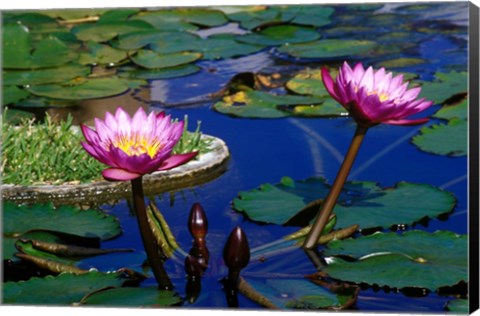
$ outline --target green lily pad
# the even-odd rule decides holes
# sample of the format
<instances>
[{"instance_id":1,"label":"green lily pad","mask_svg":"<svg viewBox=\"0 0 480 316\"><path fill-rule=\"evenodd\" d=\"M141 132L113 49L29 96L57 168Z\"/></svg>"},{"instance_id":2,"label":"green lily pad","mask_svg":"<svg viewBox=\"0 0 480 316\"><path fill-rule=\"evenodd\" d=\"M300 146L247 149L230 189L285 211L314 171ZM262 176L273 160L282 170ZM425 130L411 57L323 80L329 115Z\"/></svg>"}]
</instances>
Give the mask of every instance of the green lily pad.
<instances>
[{"instance_id":1,"label":"green lily pad","mask_svg":"<svg viewBox=\"0 0 480 316\"><path fill-rule=\"evenodd\" d=\"M89 75L91 71L89 67L84 67L76 65L67 65L62 67L28 70L3 70L3 84L8 86L11 85L21 86L28 85L28 86L64 82L79 77L85 77Z\"/></svg>"},{"instance_id":2,"label":"green lily pad","mask_svg":"<svg viewBox=\"0 0 480 316\"><path fill-rule=\"evenodd\" d=\"M264 48L264 46L245 44L247 43L240 43L236 40L236 36L231 34L216 34L208 37L204 39L198 40L194 48L192 48L194 51L201 52L203 55L202 59L210 60L223 59L244 56L258 52Z\"/></svg>"},{"instance_id":3,"label":"green lily pad","mask_svg":"<svg viewBox=\"0 0 480 316\"><path fill-rule=\"evenodd\" d=\"M42 278L32 278L27 281L13 282L7 282L3 284L3 302L8 304L43 305L70 305L80 301L87 293L107 287L116 286L122 286L127 280L122 273L104 273L93 271L83 275L65 274L61 274L55 277L49 276Z\"/></svg>"},{"instance_id":4,"label":"green lily pad","mask_svg":"<svg viewBox=\"0 0 480 316\"><path fill-rule=\"evenodd\" d=\"M153 29L153 26L143 21L137 21L133 20L131 21L117 21L100 23L90 24L85 24L79 25L71 29L76 36L79 40L86 41L102 42L110 40L114 38L119 35L144 30Z\"/></svg>"},{"instance_id":5,"label":"green lily pad","mask_svg":"<svg viewBox=\"0 0 480 316\"><path fill-rule=\"evenodd\" d=\"M120 50L115 49L107 45L101 44L91 41L87 42L87 47L89 51L88 53L82 53L79 59L79 63L83 65L96 65L96 64L112 66L123 60L127 58L128 56L127 52Z\"/></svg>"},{"instance_id":6,"label":"green lily pad","mask_svg":"<svg viewBox=\"0 0 480 316\"><path fill-rule=\"evenodd\" d=\"M268 46L283 45L281 44L300 43L311 42L320 38L320 34L315 29L292 25L281 25L277 26L272 26L264 29L259 32L251 33L236 37L237 41L249 44Z\"/></svg>"},{"instance_id":7,"label":"green lily pad","mask_svg":"<svg viewBox=\"0 0 480 316\"><path fill-rule=\"evenodd\" d=\"M358 260L351 262L336 258L330 261L324 271L336 279L358 283L376 284L380 286L387 286L396 288L415 287L425 288L433 291L441 287L454 285L461 281L468 281L468 248L466 235L460 235L447 231L438 231L434 233L430 233L423 231L408 231L400 235L396 233L379 233L354 239L330 242L324 252L326 256L340 255L353 257Z\"/></svg>"},{"instance_id":8,"label":"green lily pad","mask_svg":"<svg viewBox=\"0 0 480 316\"><path fill-rule=\"evenodd\" d=\"M80 19L84 18L89 17L99 16L110 10L108 9L57 9L55 10L48 10L42 11L42 13L49 16L54 18L58 18L64 20L71 20Z\"/></svg>"},{"instance_id":9,"label":"green lily pad","mask_svg":"<svg viewBox=\"0 0 480 316\"><path fill-rule=\"evenodd\" d=\"M99 291L83 299L81 303L83 305L107 306L116 307L162 307L176 305L180 304L182 301L180 297L173 291L161 291L156 287L132 288L134 287L121 287Z\"/></svg>"},{"instance_id":10,"label":"green lily pad","mask_svg":"<svg viewBox=\"0 0 480 316\"><path fill-rule=\"evenodd\" d=\"M38 96L67 100L79 100L101 98L121 94L129 89L128 82L122 79L114 77L107 78L96 78L80 80L79 82L73 82L71 81L64 84L57 84L33 86L27 89L31 93Z\"/></svg>"},{"instance_id":11,"label":"green lily pad","mask_svg":"<svg viewBox=\"0 0 480 316\"><path fill-rule=\"evenodd\" d=\"M448 311L453 312L457 314L469 314L470 312L470 303L468 299L455 299L457 300L449 301L446 306L446 307Z\"/></svg>"},{"instance_id":12,"label":"green lily pad","mask_svg":"<svg viewBox=\"0 0 480 316\"><path fill-rule=\"evenodd\" d=\"M455 199L452 194L429 185L400 182L393 188L382 188L372 182L347 182L333 211L337 216L337 223L336 228L343 228L356 224L362 229L381 227L390 227L397 224L411 224L426 217L432 218L451 211L455 205ZM233 204L234 209L245 213L251 220L282 225L296 216L306 217L309 221L314 218L316 214L307 213L303 214L296 214L308 204L320 198L325 198L328 193L330 187L323 178L310 178L300 181L293 181L284 179L277 185L265 184L258 189L240 192L238 198L234 199Z\"/></svg>"},{"instance_id":13,"label":"green lily pad","mask_svg":"<svg viewBox=\"0 0 480 316\"><path fill-rule=\"evenodd\" d=\"M185 65L180 65L180 66L149 70L147 69L138 69L130 67L125 67L121 69L118 75L122 78L133 78L151 80L169 79L174 78L181 77L193 74L201 70L201 68L195 65L191 64L187 64Z\"/></svg>"},{"instance_id":14,"label":"green lily pad","mask_svg":"<svg viewBox=\"0 0 480 316\"><path fill-rule=\"evenodd\" d=\"M129 17L139 12L140 10L138 9L129 8L125 9L113 9L105 12L101 14L99 18L98 23L108 23L116 21L124 21L128 20Z\"/></svg>"},{"instance_id":15,"label":"green lily pad","mask_svg":"<svg viewBox=\"0 0 480 316\"><path fill-rule=\"evenodd\" d=\"M2 105L5 105L12 104L27 98L30 95L28 91L19 88L15 86L7 86L2 88Z\"/></svg>"},{"instance_id":16,"label":"green lily pad","mask_svg":"<svg viewBox=\"0 0 480 316\"><path fill-rule=\"evenodd\" d=\"M409 58L403 57L405 58L401 58L386 60L382 61L378 63L378 66L388 68L386 69L401 68L408 67L426 63L427 62L425 59L417 58Z\"/></svg>"},{"instance_id":17,"label":"green lily pad","mask_svg":"<svg viewBox=\"0 0 480 316\"><path fill-rule=\"evenodd\" d=\"M264 281L255 280L251 278L246 278L246 281L259 293L268 299L277 307L283 309L289 308L308 309L328 309L341 307L347 301L346 296L350 299L354 297L354 291L349 295L339 295L332 292L305 279L268 279Z\"/></svg>"},{"instance_id":18,"label":"green lily pad","mask_svg":"<svg viewBox=\"0 0 480 316\"><path fill-rule=\"evenodd\" d=\"M468 125L467 120L454 118L454 119L449 120L447 124L436 124L424 127L420 130L420 134L413 137L412 142L423 151L439 155L444 155L456 157L467 155L468 149Z\"/></svg>"},{"instance_id":19,"label":"green lily pad","mask_svg":"<svg viewBox=\"0 0 480 316\"><path fill-rule=\"evenodd\" d=\"M224 97L222 101L216 103L212 106L218 112L239 117L258 118L278 118L285 117L291 114L278 108L281 106L298 105L308 105L321 103L324 101L314 96L276 95L261 91L249 90L251 91L242 91L230 96Z\"/></svg>"},{"instance_id":20,"label":"green lily pad","mask_svg":"<svg viewBox=\"0 0 480 316\"><path fill-rule=\"evenodd\" d=\"M47 68L60 66L76 59L79 55L74 51L70 50L65 44L57 38L52 36L46 37L39 40L34 43L28 28L19 24L8 24L2 26L3 42L2 40L3 67L9 69L24 69Z\"/></svg>"},{"instance_id":21,"label":"green lily pad","mask_svg":"<svg viewBox=\"0 0 480 316\"><path fill-rule=\"evenodd\" d=\"M142 67L150 69L166 68L173 67L193 62L201 58L202 54L194 52L185 52L166 54L160 54L150 50L139 50L135 56L131 56L131 60L136 64Z\"/></svg>"},{"instance_id":22,"label":"green lily pad","mask_svg":"<svg viewBox=\"0 0 480 316\"><path fill-rule=\"evenodd\" d=\"M354 57L366 56L374 50L377 44L374 41L360 40L326 39L313 42L300 44L285 45L278 48L278 52L287 54L296 58L307 58L330 59L341 59L349 56Z\"/></svg>"},{"instance_id":23,"label":"green lily pad","mask_svg":"<svg viewBox=\"0 0 480 316\"><path fill-rule=\"evenodd\" d=\"M468 89L468 77L467 72L457 72L453 71L448 73L441 73L439 72L435 73L436 80L429 82L420 82L422 89L420 96L421 97L434 101L435 104L440 104L442 103L451 97L458 94L467 93Z\"/></svg>"},{"instance_id":24,"label":"green lily pad","mask_svg":"<svg viewBox=\"0 0 480 316\"><path fill-rule=\"evenodd\" d=\"M468 101L469 100L465 99L461 102L453 105L445 105L433 115L433 117L447 120L454 119L454 118L466 120L468 117Z\"/></svg>"},{"instance_id":25,"label":"green lily pad","mask_svg":"<svg viewBox=\"0 0 480 316\"><path fill-rule=\"evenodd\" d=\"M113 42L113 46L121 49L130 50L138 49L149 45L151 49L156 51L159 53L170 53L193 50L192 47L192 42L194 45L199 38L199 36L187 32L167 31L154 29L152 30L147 30L120 35L117 40Z\"/></svg>"},{"instance_id":26,"label":"green lily pad","mask_svg":"<svg viewBox=\"0 0 480 316\"><path fill-rule=\"evenodd\" d=\"M34 114L30 112L25 111L16 109L7 109L9 110L3 112L3 116L2 117L4 121L3 122L3 123L7 122L10 124L15 124L19 123L25 119L30 119L34 117Z\"/></svg>"},{"instance_id":27,"label":"green lily pad","mask_svg":"<svg viewBox=\"0 0 480 316\"><path fill-rule=\"evenodd\" d=\"M37 12L3 12L2 15L2 22L6 24L15 23L24 25L28 27L41 25L42 24L57 24L55 19L47 15Z\"/></svg>"},{"instance_id":28,"label":"green lily pad","mask_svg":"<svg viewBox=\"0 0 480 316\"><path fill-rule=\"evenodd\" d=\"M29 98L15 103L15 108L23 108L21 107L28 108L61 108L77 106L79 105L79 101L63 100L52 99L33 96Z\"/></svg>"}]
</instances>

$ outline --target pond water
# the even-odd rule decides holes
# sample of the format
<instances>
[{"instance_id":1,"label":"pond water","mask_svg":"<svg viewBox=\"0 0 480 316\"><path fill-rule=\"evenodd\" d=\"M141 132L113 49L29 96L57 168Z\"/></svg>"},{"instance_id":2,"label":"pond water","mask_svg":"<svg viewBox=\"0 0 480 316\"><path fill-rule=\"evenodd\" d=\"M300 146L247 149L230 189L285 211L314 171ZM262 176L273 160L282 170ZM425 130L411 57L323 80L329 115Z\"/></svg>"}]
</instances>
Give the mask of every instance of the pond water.
<instances>
[{"instance_id":1,"label":"pond water","mask_svg":"<svg viewBox=\"0 0 480 316\"><path fill-rule=\"evenodd\" d=\"M220 281L228 272L222 260L223 245L234 226L241 226L248 237L251 249L275 241L299 228L253 222L232 208L232 201L240 192L254 189L265 183L277 184L284 175L299 181L317 175L325 178L332 184L357 126L350 117L324 118L289 117L270 119L233 117L213 110L211 95L224 87L234 75L242 72L283 73L293 74L304 68L322 65L322 60L294 59L269 48L245 57L216 61L200 61L195 63L203 69L195 74L179 78L152 81L148 97L138 96L139 100L158 110L163 110L174 117L183 118L187 114L190 122L201 121L203 133L221 138L228 145L231 155L226 172L213 181L197 186L155 196L155 201L165 217L178 242L184 250L190 249L192 240L187 227L188 214L193 203L199 202L205 210L209 221L209 228L206 240L210 255L209 265L202 279L202 292L194 304L185 303L185 307L228 307ZM420 150L410 142L412 137L418 134L422 126L393 126L383 124L370 129L350 173L349 180L378 182L381 187L390 187L401 181L433 185L453 193L457 200L454 211L447 217L430 219L426 225L416 224L412 228L429 231L448 230L460 234L467 234L467 156L454 157L431 154ZM418 27L401 29L409 34L403 42L419 40L413 47L396 53L392 58L413 57L427 61L392 69L401 72L418 74L421 80L433 80L435 72L467 71L467 53L466 30L448 32L448 26L463 27L467 22L467 5L437 4L426 10L411 11L415 16L409 23ZM94 257L82 261L80 268L96 268L102 271L128 267L140 271L145 258L137 225L130 205L125 199L113 205L102 205L101 209L119 218L123 231L120 237L101 243L104 248L135 248L135 252L128 254L123 253ZM423 296L409 296L404 293L366 287L360 291L355 308L362 311L442 311L445 305L452 297L431 292ZM316 266L302 250L297 249L271 258L265 262L253 261L241 274L250 281L277 277L299 279L316 272ZM186 283L183 261L168 260L166 267L178 293L183 297ZM339 5L330 26L343 24L349 13ZM370 14L400 14L397 5L389 4ZM396 22L382 24L379 32L387 36L396 29ZM240 295L238 304L243 308L260 308L257 304ZM367 64L381 64L382 57L355 58ZM430 116L440 109L441 105L435 105L418 117ZM418 29L433 25L440 26L427 35ZM155 279L151 277L140 286L155 285ZM238 29L238 24L230 24L227 29ZM441 121L433 118L429 124ZM273 90L282 93L284 89Z\"/></svg>"}]
</instances>

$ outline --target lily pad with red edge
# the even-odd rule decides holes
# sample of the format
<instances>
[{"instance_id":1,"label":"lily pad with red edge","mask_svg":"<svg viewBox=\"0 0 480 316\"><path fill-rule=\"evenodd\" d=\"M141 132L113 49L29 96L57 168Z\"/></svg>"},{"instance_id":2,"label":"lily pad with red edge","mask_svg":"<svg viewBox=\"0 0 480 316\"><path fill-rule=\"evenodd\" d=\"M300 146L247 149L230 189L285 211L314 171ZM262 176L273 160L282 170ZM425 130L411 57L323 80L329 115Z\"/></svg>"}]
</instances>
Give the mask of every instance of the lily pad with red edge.
<instances>
[{"instance_id":1,"label":"lily pad with red edge","mask_svg":"<svg viewBox=\"0 0 480 316\"><path fill-rule=\"evenodd\" d=\"M361 229L376 228L380 227L387 228L401 224L410 225L427 217L432 218L452 211L456 202L454 195L431 185L402 182L391 188L383 188L373 182L347 182L333 211L337 216L337 223L335 228L344 228L357 223ZM234 209L245 214L250 220L266 223L271 223L281 225L287 223L296 217L308 223L317 215L310 209L306 209L304 214L299 213L307 204L315 200L326 197L331 186L322 178L309 178L301 181L285 181L284 179L278 184L263 184L257 189L240 192L233 202Z\"/></svg>"},{"instance_id":2,"label":"lily pad with red edge","mask_svg":"<svg viewBox=\"0 0 480 316\"><path fill-rule=\"evenodd\" d=\"M412 143L416 145L421 150L432 154L449 156L454 157L459 157L466 156L468 151L468 124L467 120L455 118L449 120L447 124L436 124L424 127L420 131L420 133L412 138Z\"/></svg>"},{"instance_id":3,"label":"lily pad with red edge","mask_svg":"<svg viewBox=\"0 0 480 316\"><path fill-rule=\"evenodd\" d=\"M410 287L424 288L434 291L441 287L453 286L462 281L468 281L468 252L467 235L459 235L449 231L439 231L432 233L417 230L415 231L408 231L401 234L393 233L378 233L368 236L364 236L354 239L348 239L330 242L324 252L324 256L346 256L356 259L352 262L335 257L328 260L328 266L322 270L335 279L357 283L366 283L370 285L386 286L399 289Z\"/></svg>"},{"instance_id":4,"label":"lily pad with red edge","mask_svg":"<svg viewBox=\"0 0 480 316\"><path fill-rule=\"evenodd\" d=\"M42 278L32 278L27 281L13 282L7 282L3 284L3 303L10 304L33 305L71 305L80 301L87 294L100 289L108 287L118 287L130 280L122 272L103 273L95 271L92 271L82 275L66 274L61 274L57 276L49 276Z\"/></svg>"},{"instance_id":5,"label":"lily pad with red edge","mask_svg":"<svg viewBox=\"0 0 480 316\"><path fill-rule=\"evenodd\" d=\"M183 301L174 291L164 291L166 290L159 291L158 287L144 287L140 288L130 287L117 287L112 289L104 289L88 295L81 300L81 305L90 306L100 306L123 307L162 307L178 305Z\"/></svg>"}]
</instances>

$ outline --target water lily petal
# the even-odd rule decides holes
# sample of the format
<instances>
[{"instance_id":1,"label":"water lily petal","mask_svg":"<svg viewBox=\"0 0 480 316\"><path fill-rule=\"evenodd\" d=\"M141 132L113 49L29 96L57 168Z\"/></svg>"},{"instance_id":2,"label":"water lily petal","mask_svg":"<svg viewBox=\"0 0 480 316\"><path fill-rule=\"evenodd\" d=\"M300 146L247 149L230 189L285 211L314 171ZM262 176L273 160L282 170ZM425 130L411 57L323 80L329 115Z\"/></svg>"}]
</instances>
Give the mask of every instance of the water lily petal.
<instances>
[{"instance_id":1,"label":"water lily petal","mask_svg":"<svg viewBox=\"0 0 480 316\"><path fill-rule=\"evenodd\" d=\"M322 81L323 81L325 87L330 94L336 101L340 102L337 94L334 87L334 83L332 78L326 67L322 67L321 72Z\"/></svg>"},{"instance_id":2,"label":"water lily petal","mask_svg":"<svg viewBox=\"0 0 480 316\"><path fill-rule=\"evenodd\" d=\"M107 180L112 181L126 181L135 179L141 176L141 174L136 173L128 171L123 169L117 168L108 168L102 171L102 173L103 177Z\"/></svg>"},{"instance_id":3,"label":"water lily petal","mask_svg":"<svg viewBox=\"0 0 480 316\"><path fill-rule=\"evenodd\" d=\"M173 155L168 158L168 159L164 160L162 164L158 170L168 170L185 163L189 161L195 157L198 153L199 152L192 152L190 153Z\"/></svg>"},{"instance_id":4,"label":"water lily petal","mask_svg":"<svg viewBox=\"0 0 480 316\"><path fill-rule=\"evenodd\" d=\"M407 119L389 120L383 122L383 123L393 125L418 125L423 124L429 121L429 118L422 118L418 119L410 119L412 120Z\"/></svg>"}]
</instances>

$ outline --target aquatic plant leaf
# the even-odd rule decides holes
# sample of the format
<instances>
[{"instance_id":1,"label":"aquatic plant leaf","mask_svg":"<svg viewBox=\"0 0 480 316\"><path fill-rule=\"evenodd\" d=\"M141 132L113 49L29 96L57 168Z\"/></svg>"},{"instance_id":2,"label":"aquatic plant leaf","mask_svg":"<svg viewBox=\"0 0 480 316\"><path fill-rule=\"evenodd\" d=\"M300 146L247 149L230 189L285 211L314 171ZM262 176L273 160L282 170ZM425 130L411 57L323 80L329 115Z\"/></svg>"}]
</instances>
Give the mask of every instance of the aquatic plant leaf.
<instances>
[{"instance_id":1,"label":"aquatic plant leaf","mask_svg":"<svg viewBox=\"0 0 480 316\"><path fill-rule=\"evenodd\" d=\"M469 314L470 312L470 304L468 299L454 299L456 300L449 301L446 306L446 309L451 312L453 312L456 314Z\"/></svg>"},{"instance_id":2,"label":"aquatic plant leaf","mask_svg":"<svg viewBox=\"0 0 480 316\"><path fill-rule=\"evenodd\" d=\"M243 35L237 37L236 40L244 43L257 45L270 46L280 45L294 43L299 43L310 42L318 39L320 35L315 29L292 25L280 25L278 26L272 26L264 29L259 32L251 33Z\"/></svg>"},{"instance_id":3,"label":"aquatic plant leaf","mask_svg":"<svg viewBox=\"0 0 480 316\"><path fill-rule=\"evenodd\" d=\"M7 86L12 85L20 86L25 85L37 85L64 82L79 77L85 77L89 75L91 71L89 67L85 67L76 65L66 65L61 67L29 70L4 70L2 74L3 84Z\"/></svg>"},{"instance_id":4,"label":"aquatic plant leaf","mask_svg":"<svg viewBox=\"0 0 480 316\"><path fill-rule=\"evenodd\" d=\"M103 9L97 8L99 9L62 9L46 10L42 11L42 13L49 16L54 18L58 18L64 20L73 20L80 19L88 17L92 17L99 16L110 10L108 9Z\"/></svg>"},{"instance_id":5,"label":"aquatic plant leaf","mask_svg":"<svg viewBox=\"0 0 480 316\"><path fill-rule=\"evenodd\" d=\"M289 113L280 109L281 106L300 105L309 105L322 103L324 101L318 97L312 96L282 95L276 95L261 91L250 90L248 91L242 91L230 96L224 97L222 101L217 102L212 106L215 110L221 113L240 117L257 118L277 118L289 116Z\"/></svg>"},{"instance_id":6,"label":"aquatic plant leaf","mask_svg":"<svg viewBox=\"0 0 480 316\"><path fill-rule=\"evenodd\" d=\"M465 156L468 151L468 127L467 120L454 118L449 120L447 124L436 124L424 127L420 130L420 134L413 137L412 141L417 147L423 151L439 155L444 155L456 157Z\"/></svg>"},{"instance_id":7,"label":"aquatic plant leaf","mask_svg":"<svg viewBox=\"0 0 480 316\"><path fill-rule=\"evenodd\" d=\"M78 58L78 54L70 49L67 45L57 38L53 36L46 37L34 42L28 28L19 24L8 24L2 26L2 33L3 39L2 43L3 67L7 69L25 69L48 68L63 65Z\"/></svg>"},{"instance_id":8,"label":"aquatic plant leaf","mask_svg":"<svg viewBox=\"0 0 480 316\"><path fill-rule=\"evenodd\" d=\"M415 287L425 288L433 291L441 287L454 285L461 281L468 281L468 251L466 235L458 235L449 231L439 231L432 233L418 230L414 231L408 231L401 234L393 233L378 233L368 236L364 236L354 239L348 239L330 242L324 252L325 256L348 256L357 259L356 261L346 261L335 257L324 270L333 278L358 283L362 282L372 285L387 286L396 288Z\"/></svg>"},{"instance_id":9,"label":"aquatic plant leaf","mask_svg":"<svg viewBox=\"0 0 480 316\"><path fill-rule=\"evenodd\" d=\"M468 99L464 99L463 101L456 104L450 105L445 105L433 115L433 117L447 120L454 119L454 118L466 120L468 117Z\"/></svg>"},{"instance_id":10,"label":"aquatic plant leaf","mask_svg":"<svg viewBox=\"0 0 480 316\"><path fill-rule=\"evenodd\" d=\"M67 206L63 206L55 208L50 204L38 204L31 206L20 206L8 201L3 204L3 234L4 238L3 250L4 258L10 258L15 249L11 248L12 244L7 248L5 244L5 240L10 239L16 239L25 233L32 230L48 230L88 237L97 237L103 240L111 239L119 235L122 231L117 218L99 211L93 210L82 210Z\"/></svg>"},{"instance_id":11,"label":"aquatic plant leaf","mask_svg":"<svg viewBox=\"0 0 480 316\"><path fill-rule=\"evenodd\" d=\"M143 21L138 21L133 20L129 21L117 21L100 23L90 24L85 24L79 25L71 29L73 33L80 40L85 41L104 42L112 39L119 35L143 30L153 29L153 26Z\"/></svg>"},{"instance_id":12,"label":"aquatic plant leaf","mask_svg":"<svg viewBox=\"0 0 480 316\"><path fill-rule=\"evenodd\" d=\"M201 58L202 54L194 52L183 52L167 54L160 54L155 52L151 50L139 50L136 55L130 57L133 62L138 65L145 68L150 69L168 68L190 63L195 61Z\"/></svg>"},{"instance_id":13,"label":"aquatic plant leaf","mask_svg":"<svg viewBox=\"0 0 480 316\"><path fill-rule=\"evenodd\" d=\"M410 58L404 57L402 58L392 59L386 60L382 60L382 61L377 63L378 68L379 67L384 67L388 69L409 67L417 65L427 63L427 60L419 58Z\"/></svg>"},{"instance_id":14,"label":"aquatic plant leaf","mask_svg":"<svg viewBox=\"0 0 480 316\"><path fill-rule=\"evenodd\" d=\"M185 51L193 51L192 47L200 37L194 34L186 32L170 31L152 29L140 31L120 35L112 44L114 47L127 50L132 50L141 48L149 45L151 49L159 53L171 53Z\"/></svg>"},{"instance_id":15,"label":"aquatic plant leaf","mask_svg":"<svg viewBox=\"0 0 480 316\"><path fill-rule=\"evenodd\" d=\"M159 29L164 29L165 23L176 24L180 25L182 24L191 24L209 27L219 26L229 22L223 12L206 8L174 8L172 9L168 9L149 12L143 12L134 17L136 19L140 19L150 23Z\"/></svg>"},{"instance_id":16,"label":"aquatic plant leaf","mask_svg":"<svg viewBox=\"0 0 480 316\"><path fill-rule=\"evenodd\" d=\"M458 94L467 93L468 89L468 77L467 72L460 72L452 71L448 73L443 73L439 72L435 73L435 80L431 82L420 82L422 89L420 96L421 97L434 101L435 104L440 104L442 103L451 97Z\"/></svg>"},{"instance_id":17,"label":"aquatic plant leaf","mask_svg":"<svg viewBox=\"0 0 480 316\"><path fill-rule=\"evenodd\" d=\"M293 57L298 58L332 59L343 59L346 57L362 57L367 55L373 51L377 44L373 41L361 40L326 39L325 39L307 43L287 45L282 46L277 49L278 52L287 54Z\"/></svg>"},{"instance_id":18,"label":"aquatic plant leaf","mask_svg":"<svg viewBox=\"0 0 480 316\"><path fill-rule=\"evenodd\" d=\"M451 211L455 204L455 197L450 193L429 185L404 182L399 182L394 188L382 188L372 182L347 182L333 211L337 216L336 228L343 228L356 224L362 229L382 227L387 228L397 224L411 224L426 217L432 218ZM245 213L251 220L268 223L281 224L287 223L291 218L300 216L308 221L312 220L316 214L309 209L303 214L296 214L309 203L320 198L325 198L328 193L330 187L323 178L309 178L305 180L295 181L287 186L282 178L281 183L275 185L265 184L258 189L240 192L238 197L233 202L234 209Z\"/></svg>"},{"instance_id":19,"label":"aquatic plant leaf","mask_svg":"<svg viewBox=\"0 0 480 316\"><path fill-rule=\"evenodd\" d=\"M240 43L236 40L236 36L232 34L216 34L208 37L204 39L197 41L196 46L191 50L197 51L202 53L203 55L202 59L211 60L224 59L243 56L258 52L265 47L261 45L252 45L244 43Z\"/></svg>"},{"instance_id":20,"label":"aquatic plant leaf","mask_svg":"<svg viewBox=\"0 0 480 316\"><path fill-rule=\"evenodd\" d=\"M98 23L109 23L115 21L124 21L128 20L129 17L139 12L140 10L141 9L127 8L125 9L113 9L105 12L101 14L99 18Z\"/></svg>"},{"instance_id":21,"label":"aquatic plant leaf","mask_svg":"<svg viewBox=\"0 0 480 316\"><path fill-rule=\"evenodd\" d=\"M38 96L67 100L79 100L100 98L117 95L127 91L129 86L127 81L116 77L109 77L107 78L94 78L68 82L64 84L57 84L33 86L27 89L31 93Z\"/></svg>"},{"instance_id":22,"label":"aquatic plant leaf","mask_svg":"<svg viewBox=\"0 0 480 316\"><path fill-rule=\"evenodd\" d=\"M176 305L182 302L181 298L173 291L159 291L158 287L144 287L140 288L128 287L118 287L116 288L103 290L93 293L81 300L81 305L87 305L121 307L159 307Z\"/></svg>"},{"instance_id":23,"label":"aquatic plant leaf","mask_svg":"<svg viewBox=\"0 0 480 316\"><path fill-rule=\"evenodd\" d=\"M342 306L345 299L323 287L317 285L306 279L273 279L259 280L251 278L245 278L246 281L258 292L270 300L273 304L282 309L290 308L313 309L327 309L338 308ZM355 293L351 293L351 297L353 297Z\"/></svg>"},{"instance_id":24,"label":"aquatic plant leaf","mask_svg":"<svg viewBox=\"0 0 480 316\"><path fill-rule=\"evenodd\" d=\"M181 77L190 75L195 73L201 70L201 68L195 65L191 64L183 65L158 69L140 69L128 67L121 68L118 74L120 78L131 78L151 80L167 79Z\"/></svg>"},{"instance_id":25,"label":"aquatic plant leaf","mask_svg":"<svg viewBox=\"0 0 480 316\"><path fill-rule=\"evenodd\" d=\"M29 92L24 89L19 88L15 86L4 86L2 89L2 105L6 105L10 104L15 103L24 99L28 98L29 94Z\"/></svg>"},{"instance_id":26,"label":"aquatic plant leaf","mask_svg":"<svg viewBox=\"0 0 480 316\"><path fill-rule=\"evenodd\" d=\"M45 98L31 96L30 98L16 102L15 105L16 108L23 108L21 107L28 108L61 108L77 106L80 105L78 101L61 100Z\"/></svg>"},{"instance_id":27,"label":"aquatic plant leaf","mask_svg":"<svg viewBox=\"0 0 480 316\"><path fill-rule=\"evenodd\" d=\"M3 124L8 123L13 125L14 124L20 123L22 120L26 119L30 119L34 117L34 115L32 112L28 112L23 110L15 109L10 109L9 107L8 111L4 111L2 116L3 120ZM2 92L5 93L5 90Z\"/></svg>"},{"instance_id":28,"label":"aquatic plant leaf","mask_svg":"<svg viewBox=\"0 0 480 316\"><path fill-rule=\"evenodd\" d=\"M127 52L120 50L115 49L107 45L97 43L92 41L87 41L86 45L89 52L81 54L78 62L83 65L98 65L96 64L104 65L113 66L119 62L127 58L128 56Z\"/></svg>"},{"instance_id":29,"label":"aquatic plant leaf","mask_svg":"<svg viewBox=\"0 0 480 316\"><path fill-rule=\"evenodd\" d=\"M123 273L118 272L112 273L103 273L95 271L90 272L82 275L67 274L67 273L56 276L49 276L42 278L32 278L27 281L13 282L7 282L3 284L3 302L8 304L41 305L70 305L80 301L87 293L107 287L121 286L128 280Z\"/></svg>"}]
</instances>

